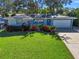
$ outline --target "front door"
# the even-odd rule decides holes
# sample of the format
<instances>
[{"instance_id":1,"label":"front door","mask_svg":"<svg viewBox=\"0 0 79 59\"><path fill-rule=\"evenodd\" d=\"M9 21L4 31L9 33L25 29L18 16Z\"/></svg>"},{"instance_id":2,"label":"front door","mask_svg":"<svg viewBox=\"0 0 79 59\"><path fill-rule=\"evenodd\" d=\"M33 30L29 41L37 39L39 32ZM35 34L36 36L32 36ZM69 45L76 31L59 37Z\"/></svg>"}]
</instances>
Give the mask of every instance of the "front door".
<instances>
[{"instance_id":1,"label":"front door","mask_svg":"<svg viewBox=\"0 0 79 59\"><path fill-rule=\"evenodd\" d=\"M47 25L51 25L51 19L47 19Z\"/></svg>"}]
</instances>

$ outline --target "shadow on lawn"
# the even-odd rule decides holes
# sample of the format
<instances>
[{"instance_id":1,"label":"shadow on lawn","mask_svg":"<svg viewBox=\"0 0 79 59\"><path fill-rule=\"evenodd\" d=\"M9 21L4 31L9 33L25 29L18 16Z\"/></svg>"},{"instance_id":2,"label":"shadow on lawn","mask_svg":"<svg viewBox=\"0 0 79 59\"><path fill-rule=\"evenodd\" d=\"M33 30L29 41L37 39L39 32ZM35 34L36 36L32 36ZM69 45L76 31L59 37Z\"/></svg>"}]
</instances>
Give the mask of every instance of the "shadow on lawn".
<instances>
[{"instance_id":1,"label":"shadow on lawn","mask_svg":"<svg viewBox=\"0 0 79 59\"><path fill-rule=\"evenodd\" d=\"M6 37L19 36L24 36L20 39L23 39L27 37L28 36L33 37L33 34L36 33L38 32L37 31L33 31L23 32L11 32L1 31L0 33L0 37ZM51 35L53 39L53 35L54 36L58 39L56 40L61 40L58 35L54 33L44 32L39 32L37 33L41 33L43 35Z\"/></svg>"}]
</instances>

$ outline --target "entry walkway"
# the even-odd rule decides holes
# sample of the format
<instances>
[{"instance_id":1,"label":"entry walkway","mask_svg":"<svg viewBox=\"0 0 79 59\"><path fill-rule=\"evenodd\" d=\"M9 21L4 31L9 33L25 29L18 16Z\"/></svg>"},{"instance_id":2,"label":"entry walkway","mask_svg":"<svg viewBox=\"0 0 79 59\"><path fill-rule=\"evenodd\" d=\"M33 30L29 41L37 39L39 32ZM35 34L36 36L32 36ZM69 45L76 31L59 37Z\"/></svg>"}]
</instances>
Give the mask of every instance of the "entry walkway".
<instances>
[{"instance_id":1,"label":"entry walkway","mask_svg":"<svg viewBox=\"0 0 79 59\"><path fill-rule=\"evenodd\" d=\"M63 40L66 45L74 57L75 59L79 59L79 32L59 32L58 34Z\"/></svg>"}]
</instances>

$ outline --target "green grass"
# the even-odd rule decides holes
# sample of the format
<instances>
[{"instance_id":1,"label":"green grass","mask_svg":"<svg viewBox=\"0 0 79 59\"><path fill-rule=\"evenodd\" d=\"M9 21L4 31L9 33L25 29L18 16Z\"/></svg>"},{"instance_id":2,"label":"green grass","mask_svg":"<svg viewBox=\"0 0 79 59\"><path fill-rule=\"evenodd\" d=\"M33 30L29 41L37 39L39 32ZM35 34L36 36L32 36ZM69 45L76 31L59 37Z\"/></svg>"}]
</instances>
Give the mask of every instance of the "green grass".
<instances>
[{"instance_id":1,"label":"green grass","mask_svg":"<svg viewBox=\"0 0 79 59\"><path fill-rule=\"evenodd\" d=\"M21 32L14 33L0 32L0 59L74 59L70 52L68 50L64 43L63 44L62 40L59 39L56 35L52 35L40 33L36 33L38 32L34 33L28 34Z\"/></svg>"}]
</instances>

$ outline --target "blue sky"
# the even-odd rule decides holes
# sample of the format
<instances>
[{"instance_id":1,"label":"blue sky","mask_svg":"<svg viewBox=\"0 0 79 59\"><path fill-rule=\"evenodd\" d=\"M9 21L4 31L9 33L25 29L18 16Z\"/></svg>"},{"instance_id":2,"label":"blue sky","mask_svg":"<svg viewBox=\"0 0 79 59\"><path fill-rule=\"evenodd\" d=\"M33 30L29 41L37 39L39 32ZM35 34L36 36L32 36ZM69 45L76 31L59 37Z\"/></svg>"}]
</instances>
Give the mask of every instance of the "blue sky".
<instances>
[{"instance_id":1,"label":"blue sky","mask_svg":"<svg viewBox=\"0 0 79 59\"><path fill-rule=\"evenodd\" d=\"M72 3L70 5L66 5L65 7L74 8L79 8L79 0L72 0Z\"/></svg>"},{"instance_id":2,"label":"blue sky","mask_svg":"<svg viewBox=\"0 0 79 59\"><path fill-rule=\"evenodd\" d=\"M65 5L64 7L73 8L79 8L79 0L72 0L72 3L70 4ZM45 7L46 7L46 6L45 5Z\"/></svg>"}]
</instances>

